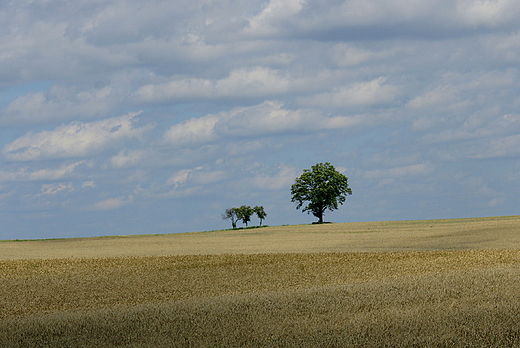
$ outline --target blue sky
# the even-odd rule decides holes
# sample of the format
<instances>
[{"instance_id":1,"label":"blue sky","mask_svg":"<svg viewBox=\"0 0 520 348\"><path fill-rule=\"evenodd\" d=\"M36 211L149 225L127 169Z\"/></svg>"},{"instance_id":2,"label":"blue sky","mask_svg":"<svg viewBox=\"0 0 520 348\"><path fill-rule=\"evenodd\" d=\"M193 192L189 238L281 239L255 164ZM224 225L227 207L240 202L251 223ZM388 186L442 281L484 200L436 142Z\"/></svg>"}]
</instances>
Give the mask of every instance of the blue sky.
<instances>
[{"instance_id":1,"label":"blue sky","mask_svg":"<svg viewBox=\"0 0 520 348\"><path fill-rule=\"evenodd\" d=\"M353 193L339 210L325 215L326 220L337 222L514 215L520 212L520 4L515 0L233 0L117 1L113 0L41 1L2 1L0 10L0 239L66 237L184 232L229 228L231 223L220 218L226 208L243 205L263 205L268 215L264 223L271 225L310 223L315 218L296 210L290 199L290 186L302 171L319 162L329 162L348 177Z\"/></svg>"}]
</instances>

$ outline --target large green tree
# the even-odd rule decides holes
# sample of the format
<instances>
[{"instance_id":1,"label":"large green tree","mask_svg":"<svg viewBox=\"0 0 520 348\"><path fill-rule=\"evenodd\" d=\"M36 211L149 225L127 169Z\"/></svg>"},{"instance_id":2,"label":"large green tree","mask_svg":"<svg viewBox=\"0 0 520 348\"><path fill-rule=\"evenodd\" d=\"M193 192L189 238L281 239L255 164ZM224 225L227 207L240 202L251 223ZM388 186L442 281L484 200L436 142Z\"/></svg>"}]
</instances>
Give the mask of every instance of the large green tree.
<instances>
[{"instance_id":1,"label":"large green tree","mask_svg":"<svg viewBox=\"0 0 520 348\"><path fill-rule=\"evenodd\" d=\"M297 209L303 208L301 211L311 213L319 219L318 223L323 223L323 215L327 209L331 211L338 209L338 205L342 205L345 201L347 196L352 194L352 191L348 184L348 178L336 170L332 164L328 163L319 163L311 167L311 169L305 169L300 177L296 178L295 183L291 186L292 201L297 204Z\"/></svg>"}]
</instances>

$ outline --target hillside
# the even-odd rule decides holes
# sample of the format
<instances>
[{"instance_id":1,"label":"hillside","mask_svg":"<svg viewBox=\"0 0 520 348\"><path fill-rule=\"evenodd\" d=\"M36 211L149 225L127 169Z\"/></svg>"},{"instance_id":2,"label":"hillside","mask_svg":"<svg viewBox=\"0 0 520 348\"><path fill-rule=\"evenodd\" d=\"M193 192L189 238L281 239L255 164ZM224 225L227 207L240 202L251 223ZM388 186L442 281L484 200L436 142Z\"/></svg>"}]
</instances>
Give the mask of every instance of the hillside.
<instances>
[{"instance_id":1,"label":"hillside","mask_svg":"<svg viewBox=\"0 0 520 348\"><path fill-rule=\"evenodd\" d=\"M497 217L492 218L335 224L275 227L247 230L161 235L9 242L0 243L0 347L206 347L518 347L520 342L520 278L519 217Z\"/></svg>"},{"instance_id":2,"label":"hillside","mask_svg":"<svg viewBox=\"0 0 520 348\"><path fill-rule=\"evenodd\" d=\"M473 249L509 249L520 248L520 216L432 220L377 222L345 223L267 227L259 229L185 233L160 235L121 236L94 238L82 238L34 241L4 242L0 243L0 259L49 258L82 258L105 257L219 254L290 253L323 252L394 251L411 251Z\"/></svg>"}]
</instances>

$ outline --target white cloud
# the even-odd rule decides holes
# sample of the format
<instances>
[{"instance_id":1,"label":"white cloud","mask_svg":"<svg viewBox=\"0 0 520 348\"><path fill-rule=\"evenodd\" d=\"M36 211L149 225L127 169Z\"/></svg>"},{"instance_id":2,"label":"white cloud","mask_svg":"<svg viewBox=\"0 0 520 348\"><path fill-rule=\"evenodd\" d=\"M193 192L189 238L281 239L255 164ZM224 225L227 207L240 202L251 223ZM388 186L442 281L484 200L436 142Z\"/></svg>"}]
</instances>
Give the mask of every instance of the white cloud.
<instances>
[{"instance_id":1,"label":"white cloud","mask_svg":"<svg viewBox=\"0 0 520 348\"><path fill-rule=\"evenodd\" d=\"M280 73L272 69L261 67L257 67L252 69L238 69L231 72L229 77L219 81L216 83L215 90L217 95L226 96L245 96L249 97L254 96L263 96L267 95L280 94L287 91L288 85L288 80L284 77L280 76Z\"/></svg>"},{"instance_id":2,"label":"white cloud","mask_svg":"<svg viewBox=\"0 0 520 348\"><path fill-rule=\"evenodd\" d=\"M455 91L447 86L443 86L433 91L430 91L422 95L416 97L408 102L407 106L414 109L418 109L427 107L431 106L435 106L439 104L444 105L452 103L459 100L457 95L458 91Z\"/></svg>"},{"instance_id":3,"label":"white cloud","mask_svg":"<svg viewBox=\"0 0 520 348\"><path fill-rule=\"evenodd\" d=\"M169 82L153 85L152 84L141 87L135 92L134 97L137 102L162 102L170 100L189 99L231 97L235 98L244 97L258 97L274 95L283 93L287 91L289 83L288 79L283 77L276 71L268 68L260 67L256 67L251 69L242 68L231 71L228 77L218 80L194 78L177 79Z\"/></svg>"},{"instance_id":4,"label":"white cloud","mask_svg":"<svg viewBox=\"0 0 520 348\"><path fill-rule=\"evenodd\" d=\"M386 169L379 169L366 171L364 175L365 179L385 179L405 177L414 176L422 176L430 174L433 170L433 166L429 163L421 163L412 165L402 166Z\"/></svg>"},{"instance_id":5,"label":"white cloud","mask_svg":"<svg viewBox=\"0 0 520 348\"><path fill-rule=\"evenodd\" d=\"M500 139L504 140L508 138L504 137L509 136L513 133L520 131L520 115L507 114L499 116L495 114L499 111L492 108L483 114L476 114L468 116L462 124L456 128L452 129L446 129L437 133L430 133L420 138L428 144L439 143L457 142L471 140L484 140L489 137L495 143L476 147L480 150L485 148L484 153L489 153L496 150L501 147L496 141L496 137L505 136Z\"/></svg>"},{"instance_id":6,"label":"white cloud","mask_svg":"<svg viewBox=\"0 0 520 348\"><path fill-rule=\"evenodd\" d=\"M265 101L264 103L249 107L240 107L227 112L207 115L199 118L195 118L173 126L164 133L164 140L168 143L179 147L200 144L211 142L221 138L257 136L277 134L284 132L305 132L328 129L346 128L364 122L361 116L324 116L315 110L307 109L293 110L285 109L283 103L274 101Z\"/></svg>"},{"instance_id":7,"label":"white cloud","mask_svg":"<svg viewBox=\"0 0 520 348\"><path fill-rule=\"evenodd\" d=\"M349 20L346 24L365 25L380 23L386 24L393 23L402 23L414 18L423 17L429 13L433 16L437 13L430 10L442 1L431 0L409 1L395 1L391 2L378 0L371 0L367 1L359 0L352 1L344 1L340 2L340 10L337 15ZM438 9L442 10L442 7Z\"/></svg>"},{"instance_id":8,"label":"white cloud","mask_svg":"<svg viewBox=\"0 0 520 348\"><path fill-rule=\"evenodd\" d=\"M336 88L331 92L319 94L309 98L301 99L302 103L307 105L327 107L343 107L363 105L386 104L392 102L399 93L399 89L397 86L389 85L385 85L386 77L381 77L371 81L359 83L353 85Z\"/></svg>"},{"instance_id":9,"label":"white cloud","mask_svg":"<svg viewBox=\"0 0 520 348\"><path fill-rule=\"evenodd\" d=\"M52 131L43 131L36 133L31 132L4 146L1 153L9 160L14 161L27 161L54 158L62 158L83 157L99 153L108 148L117 144L126 139L133 138L139 138L150 126L139 128L134 127L134 118L140 113L131 113L124 116L112 118L90 123L82 123L76 122L61 126Z\"/></svg>"},{"instance_id":10,"label":"white cloud","mask_svg":"<svg viewBox=\"0 0 520 348\"><path fill-rule=\"evenodd\" d=\"M85 161L81 161L71 164L67 165L63 165L56 169L42 169L30 171L24 167L16 171L0 171L0 182L34 181L45 180L58 180L72 176L76 170L77 167L85 163Z\"/></svg>"},{"instance_id":11,"label":"white cloud","mask_svg":"<svg viewBox=\"0 0 520 348\"><path fill-rule=\"evenodd\" d=\"M278 168L279 172L272 175L259 174L250 179L246 179L247 185L251 185L258 189L271 191L276 190L286 189L291 186L299 175L301 171L293 167L285 165L283 165Z\"/></svg>"},{"instance_id":12,"label":"white cloud","mask_svg":"<svg viewBox=\"0 0 520 348\"><path fill-rule=\"evenodd\" d=\"M304 0L270 0L268 4L263 9L259 14L253 17L249 18L249 27L245 29L247 33L252 33L259 35L275 34L277 31L277 26L288 21L302 9L305 2Z\"/></svg>"},{"instance_id":13,"label":"white cloud","mask_svg":"<svg viewBox=\"0 0 520 348\"><path fill-rule=\"evenodd\" d=\"M112 167L118 169L122 168L126 168L135 166L139 164L151 154L147 151L143 150L136 150L130 151L126 150L122 150L116 155L112 157L110 161Z\"/></svg>"},{"instance_id":14,"label":"white cloud","mask_svg":"<svg viewBox=\"0 0 520 348\"><path fill-rule=\"evenodd\" d=\"M325 41L327 36L333 37L338 36L345 39L366 38L398 37L410 35L430 37L448 33L453 36L459 36L462 30L475 32L482 27L487 28L506 27L517 19L519 11L516 0L447 0L390 1L380 0L357 0L324 2L319 0L298 1L298 0L289 1L271 0L264 10L249 19L249 27L244 30L245 34L264 37L275 36L318 36Z\"/></svg>"},{"instance_id":15,"label":"white cloud","mask_svg":"<svg viewBox=\"0 0 520 348\"><path fill-rule=\"evenodd\" d=\"M486 197L495 196L499 193L493 189L489 187L486 181L483 177L479 176L456 175L455 178L460 180L460 186L464 188L468 192L474 191L479 197Z\"/></svg>"},{"instance_id":16,"label":"white cloud","mask_svg":"<svg viewBox=\"0 0 520 348\"><path fill-rule=\"evenodd\" d=\"M505 70L495 70L470 76L468 86L462 86L463 89L467 88L473 90L478 90L487 89L491 87L499 89L499 88L516 87L520 85L518 81L519 72L517 68L513 68Z\"/></svg>"},{"instance_id":17,"label":"white cloud","mask_svg":"<svg viewBox=\"0 0 520 348\"><path fill-rule=\"evenodd\" d=\"M359 48L352 44L346 43L341 43L336 45L333 49L332 53L332 57L335 63L340 67L349 67L358 65L369 61L374 58L377 58L381 56L381 54L374 53L368 50Z\"/></svg>"},{"instance_id":18,"label":"white cloud","mask_svg":"<svg viewBox=\"0 0 520 348\"><path fill-rule=\"evenodd\" d=\"M159 194L155 197L162 199L179 199L196 196L202 196L207 194L210 192L201 185L196 185L198 186L193 186L182 189L175 188L169 191Z\"/></svg>"},{"instance_id":19,"label":"white cloud","mask_svg":"<svg viewBox=\"0 0 520 348\"><path fill-rule=\"evenodd\" d=\"M478 104L480 100L489 100L489 102L493 102L492 90L503 91L509 88L518 88L518 69L508 69L506 70L494 70L484 73L464 73L450 72L442 74L439 78L435 80L435 85L429 86L425 90L408 102L406 106L413 109L427 109L425 108L440 110L461 110L460 106L468 107L472 104ZM475 99L476 94L479 98Z\"/></svg>"},{"instance_id":20,"label":"white cloud","mask_svg":"<svg viewBox=\"0 0 520 348\"><path fill-rule=\"evenodd\" d=\"M504 197L500 197L498 198L492 198L489 202L488 200L487 206L491 208L496 207L502 206L506 201L506 198Z\"/></svg>"},{"instance_id":21,"label":"white cloud","mask_svg":"<svg viewBox=\"0 0 520 348\"><path fill-rule=\"evenodd\" d=\"M498 26L515 18L518 14L520 10L517 1L513 0L481 0L477 1L473 0L460 0L456 2L456 8L459 15L463 22L473 26L478 26L482 25L491 26Z\"/></svg>"},{"instance_id":22,"label":"white cloud","mask_svg":"<svg viewBox=\"0 0 520 348\"><path fill-rule=\"evenodd\" d=\"M239 140L235 139L234 141L229 142L225 144L225 150L229 155L234 156L240 156L251 153L258 152L267 147L271 144L271 141L264 139L260 139L249 141Z\"/></svg>"},{"instance_id":23,"label":"white cloud","mask_svg":"<svg viewBox=\"0 0 520 348\"><path fill-rule=\"evenodd\" d=\"M53 196L63 191L69 192L69 193L74 191L74 187L71 181L67 183L60 183L46 184L41 187L41 191L40 196L46 195Z\"/></svg>"},{"instance_id":24,"label":"white cloud","mask_svg":"<svg viewBox=\"0 0 520 348\"><path fill-rule=\"evenodd\" d=\"M233 136L237 137L264 134L273 134L291 130L306 130L323 128L324 126L320 121L329 120L313 110L291 110L283 108L283 103L271 101L267 101L263 103L252 107L237 108L224 115L223 119L215 125L215 130L220 134L227 136Z\"/></svg>"},{"instance_id":25,"label":"white cloud","mask_svg":"<svg viewBox=\"0 0 520 348\"><path fill-rule=\"evenodd\" d=\"M81 117L91 117L105 114L115 106L120 101L119 97L114 96L114 91L112 87L105 87L97 90L77 92L72 91L70 87L55 87L46 92L33 92L17 98L9 104L0 120L5 124L37 123Z\"/></svg>"},{"instance_id":26,"label":"white cloud","mask_svg":"<svg viewBox=\"0 0 520 348\"><path fill-rule=\"evenodd\" d=\"M141 182L145 182L149 173L149 171L145 170L137 170L130 174L125 180L121 181L126 184L129 183Z\"/></svg>"},{"instance_id":27,"label":"white cloud","mask_svg":"<svg viewBox=\"0 0 520 348\"><path fill-rule=\"evenodd\" d=\"M174 186L174 190L183 185L191 184L192 185L205 185L214 183L222 180L226 177L226 173L222 170L216 171L204 171L204 166L195 167L195 168L179 170L167 180L167 185Z\"/></svg>"},{"instance_id":28,"label":"white cloud","mask_svg":"<svg viewBox=\"0 0 520 348\"><path fill-rule=\"evenodd\" d=\"M77 6L65 6L59 5L54 2L49 2L44 4L25 4L21 6L3 6L1 10L3 31L0 40L0 76L4 76L13 81L25 81L44 80L49 81L65 79L70 81L71 77L80 78L90 78L93 73L102 77L104 69L124 66L137 63L136 57L128 54L127 50L117 49L94 45L81 37L72 37L75 21L82 21L83 4L74 3ZM63 13L61 7L70 9L71 13ZM92 5L86 5L91 9L85 9L86 13L92 13Z\"/></svg>"},{"instance_id":29,"label":"white cloud","mask_svg":"<svg viewBox=\"0 0 520 348\"><path fill-rule=\"evenodd\" d=\"M84 183L83 181L82 188L89 188L87 187L93 188L97 187L97 186L94 181L85 181Z\"/></svg>"},{"instance_id":30,"label":"white cloud","mask_svg":"<svg viewBox=\"0 0 520 348\"><path fill-rule=\"evenodd\" d=\"M164 135L164 139L168 142L177 146L181 146L197 144L203 144L215 140L216 136L214 131L215 125L224 117L221 113L216 115L209 115L199 118L192 118L180 124L175 125L169 128L169 129Z\"/></svg>"},{"instance_id":31,"label":"white cloud","mask_svg":"<svg viewBox=\"0 0 520 348\"><path fill-rule=\"evenodd\" d=\"M185 183L188 179L189 175L194 171L203 169L203 167L196 167L198 168L188 169L184 169L177 172L173 175L167 180L167 185L173 185L175 189L176 188L181 185Z\"/></svg>"},{"instance_id":32,"label":"white cloud","mask_svg":"<svg viewBox=\"0 0 520 348\"><path fill-rule=\"evenodd\" d=\"M15 196L15 192L14 190L9 192L3 193L1 193L0 196L0 202L1 202L8 199L9 198Z\"/></svg>"},{"instance_id":33,"label":"white cloud","mask_svg":"<svg viewBox=\"0 0 520 348\"><path fill-rule=\"evenodd\" d=\"M492 139L491 141L487 142L481 147L475 148L471 150L472 153L470 157L483 159L492 158L516 157L520 156L520 135L513 135ZM474 152L478 151L478 153Z\"/></svg>"},{"instance_id":34,"label":"white cloud","mask_svg":"<svg viewBox=\"0 0 520 348\"><path fill-rule=\"evenodd\" d=\"M212 184L218 182L219 182L225 179L227 175L225 171L219 170L215 171L204 171L194 172L193 175L193 183L197 185L205 185Z\"/></svg>"},{"instance_id":35,"label":"white cloud","mask_svg":"<svg viewBox=\"0 0 520 348\"><path fill-rule=\"evenodd\" d=\"M520 63L520 32L516 31L506 36L502 35L491 35L485 38L484 40L486 44L486 50L492 53L492 58L494 62L504 62L504 64L510 64L516 66Z\"/></svg>"},{"instance_id":36,"label":"white cloud","mask_svg":"<svg viewBox=\"0 0 520 348\"><path fill-rule=\"evenodd\" d=\"M125 197L111 198L101 201L98 202L91 206L90 205L90 210L106 211L118 209L132 202L134 198L133 195L129 195L131 196Z\"/></svg>"}]
</instances>

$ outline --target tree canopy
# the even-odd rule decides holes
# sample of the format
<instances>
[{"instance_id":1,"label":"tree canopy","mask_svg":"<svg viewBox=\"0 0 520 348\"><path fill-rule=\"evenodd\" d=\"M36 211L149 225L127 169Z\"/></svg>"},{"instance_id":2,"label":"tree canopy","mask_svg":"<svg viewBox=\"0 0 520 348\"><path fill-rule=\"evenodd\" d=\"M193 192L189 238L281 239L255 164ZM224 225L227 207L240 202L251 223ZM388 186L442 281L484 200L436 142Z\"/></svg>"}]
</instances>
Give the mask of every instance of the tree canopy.
<instances>
[{"instance_id":1,"label":"tree canopy","mask_svg":"<svg viewBox=\"0 0 520 348\"><path fill-rule=\"evenodd\" d=\"M222 214L222 219L230 219L232 224L232 228L236 228L236 224L239 219L236 208L229 208L228 210L227 208L224 214Z\"/></svg>"},{"instance_id":2,"label":"tree canopy","mask_svg":"<svg viewBox=\"0 0 520 348\"><path fill-rule=\"evenodd\" d=\"M297 204L297 209L303 208L302 212L311 213L319 219L318 223L323 223L323 216L326 210L337 210L339 205L342 205L345 201L347 196L352 194L352 191L348 184L348 178L344 175L336 170L332 164L327 163L319 163L311 167L311 169L305 169L300 177L296 178L295 182L291 188L292 197L291 201Z\"/></svg>"},{"instance_id":3,"label":"tree canopy","mask_svg":"<svg viewBox=\"0 0 520 348\"><path fill-rule=\"evenodd\" d=\"M260 221L260 226L262 226L262 221L266 218L267 214L264 210L264 207L262 206L255 206L253 209L253 210L259 219Z\"/></svg>"},{"instance_id":4,"label":"tree canopy","mask_svg":"<svg viewBox=\"0 0 520 348\"><path fill-rule=\"evenodd\" d=\"M229 219L232 224L232 228L235 229L237 221L242 221L247 227L249 222L251 221L251 215L256 214L260 221L260 226L262 225L262 221L266 218L267 214L265 211L263 206L255 206L253 209L251 206L243 205L242 206L230 208L226 210L224 214L222 214L222 219Z\"/></svg>"},{"instance_id":5,"label":"tree canopy","mask_svg":"<svg viewBox=\"0 0 520 348\"><path fill-rule=\"evenodd\" d=\"M238 208L234 208L236 209L238 218L246 225L247 228L249 222L251 221L251 215L253 215L254 211L250 206L242 205L242 206Z\"/></svg>"}]
</instances>

